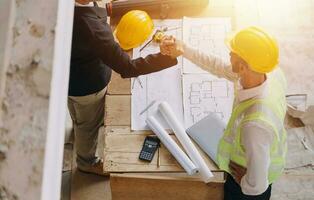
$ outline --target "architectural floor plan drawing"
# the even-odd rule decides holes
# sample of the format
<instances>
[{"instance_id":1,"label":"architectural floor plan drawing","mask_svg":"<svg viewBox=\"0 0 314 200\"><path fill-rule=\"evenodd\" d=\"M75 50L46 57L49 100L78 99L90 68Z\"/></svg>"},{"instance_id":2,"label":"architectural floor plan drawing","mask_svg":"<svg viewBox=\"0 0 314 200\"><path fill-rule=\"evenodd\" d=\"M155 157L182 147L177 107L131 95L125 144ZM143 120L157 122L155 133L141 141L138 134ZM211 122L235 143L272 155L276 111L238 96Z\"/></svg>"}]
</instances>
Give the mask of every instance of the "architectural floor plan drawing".
<instances>
[{"instance_id":1,"label":"architectural floor plan drawing","mask_svg":"<svg viewBox=\"0 0 314 200\"><path fill-rule=\"evenodd\" d=\"M229 57L228 50L224 43L224 40L227 34L231 29L231 24L229 18L189 18L185 17L183 20L183 39L184 43L205 53L213 54L222 58L227 61ZM183 74L190 73L207 73L199 68L187 59L183 59Z\"/></svg>"},{"instance_id":2,"label":"architectural floor plan drawing","mask_svg":"<svg viewBox=\"0 0 314 200\"><path fill-rule=\"evenodd\" d=\"M183 113L182 92L182 79L181 75L182 63L182 58L178 58L178 65L162 71L132 79L131 83L132 101L131 116L131 126L132 130L144 130L149 129L146 124L145 120L151 115L156 113L158 104L162 101L167 101L176 113L178 118L184 123ZM179 39L181 39L182 31L182 20L154 20L155 28L160 29L167 27L172 30L165 33L174 36ZM159 45L152 43L141 51L140 52L141 47L137 48L133 50L133 58L144 57L151 53L159 53ZM162 124L167 128L168 128L165 123Z\"/></svg>"},{"instance_id":3,"label":"architectural floor plan drawing","mask_svg":"<svg viewBox=\"0 0 314 200\"><path fill-rule=\"evenodd\" d=\"M184 119L186 128L187 128L198 122L209 114L213 112L217 114L226 124L229 119L232 110L233 96L234 96L232 83L224 79L219 79L209 74L185 74L183 77L183 92L184 114Z\"/></svg>"},{"instance_id":4,"label":"architectural floor plan drawing","mask_svg":"<svg viewBox=\"0 0 314 200\"><path fill-rule=\"evenodd\" d=\"M233 100L233 87L231 83L224 79L219 79L202 70L188 60L179 57L177 66L162 71L132 79L131 84L132 99L131 118L131 126L132 130L145 130L149 129L145 122L148 116L156 114L158 104L162 101L168 102L178 118L186 128L188 128L206 116L211 112L217 113L226 124L230 116ZM166 27L172 31L165 32L168 35L173 35L178 39L183 40L189 45L199 49L206 53L214 54L225 58L229 57L224 42L225 34L230 28L230 19L220 18L185 18L177 20L154 20L155 28L160 29ZM152 43L141 51L141 47L137 48L133 50L133 58L144 57L149 54L159 52L159 45ZM165 122L160 118L159 120L165 128L169 128Z\"/></svg>"}]
</instances>

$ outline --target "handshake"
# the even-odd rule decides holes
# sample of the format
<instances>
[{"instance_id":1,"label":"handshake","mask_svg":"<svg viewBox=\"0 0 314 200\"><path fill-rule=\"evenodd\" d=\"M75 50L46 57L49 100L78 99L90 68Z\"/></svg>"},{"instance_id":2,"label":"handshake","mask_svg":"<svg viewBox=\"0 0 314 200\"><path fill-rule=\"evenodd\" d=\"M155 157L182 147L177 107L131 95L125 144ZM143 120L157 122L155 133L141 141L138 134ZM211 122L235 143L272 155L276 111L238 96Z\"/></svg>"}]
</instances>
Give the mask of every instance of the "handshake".
<instances>
[{"instance_id":1,"label":"handshake","mask_svg":"<svg viewBox=\"0 0 314 200\"><path fill-rule=\"evenodd\" d=\"M166 35L166 36L163 37L160 44L160 50L161 54L165 55L170 56L173 58L176 58L182 55L184 51L183 48L183 43L175 38L176 37Z\"/></svg>"}]
</instances>

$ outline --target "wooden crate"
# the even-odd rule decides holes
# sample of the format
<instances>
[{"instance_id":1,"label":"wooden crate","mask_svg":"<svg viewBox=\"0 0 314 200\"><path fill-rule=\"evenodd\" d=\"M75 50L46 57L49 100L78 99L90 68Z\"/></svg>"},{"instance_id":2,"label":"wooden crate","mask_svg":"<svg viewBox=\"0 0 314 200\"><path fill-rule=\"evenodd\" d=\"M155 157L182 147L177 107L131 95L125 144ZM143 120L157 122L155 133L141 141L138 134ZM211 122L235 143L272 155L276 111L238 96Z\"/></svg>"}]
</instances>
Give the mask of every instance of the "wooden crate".
<instances>
[{"instance_id":1,"label":"wooden crate","mask_svg":"<svg viewBox=\"0 0 314 200\"><path fill-rule=\"evenodd\" d=\"M131 79L122 79L120 75L114 72L113 71L110 83L108 86L108 89L107 94L110 95L130 95L131 93L130 88L131 90L130 84L131 86Z\"/></svg>"},{"instance_id":2,"label":"wooden crate","mask_svg":"<svg viewBox=\"0 0 314 200\"><path fill-rule=\"evenodd\" d=\"M131 108L130 79L123 79L118 75L113 72L113 79L108 88L108 92L106 96L105 115L104 144L104 171L111 174L110 179L111 191L113 200L165 200L184 200L223 199L223 178L224 173L219 171L217 167L208 157L204 152L200 150L203 157L211 170L215 172L215 179L207 185L197 178L188 176L167 149L162 144L158 154L157 151L151 163L144 162L138 159L139 154L146 136L154 134L152 131L131 131ZM160 157L160 166L157 165L158 156ZM172 135L173 139L176 141L175 135Z\"/></svg>"},{"instance_id":3,"label":"wooden crate","mask_svg":"<svg viewBox=\"0 0 314 200\"><path fill-rule=\"evenodd\" d=\"M221 174L216 174L211 182L207 184L204 183L199 179L195 177L189 177L184 174L173 173L151 174L142 174L137 173L133 174L111 174L110 179L110 183L112 194L112 200L137 200L141 199L150 200L216 200L223 200L223 188L224 180Z\"/></svg>"},{"instance_id":4,"label":"wooden crate","mask_svg":"<svg viewBox=\"0 0 314 200\"><path fill-rule=\"evenodd\" d=\"M129 95L106 95L105 110L105 126L129 126L130 128L131 122L131 96Z\"/></svg>"}]
</instances>

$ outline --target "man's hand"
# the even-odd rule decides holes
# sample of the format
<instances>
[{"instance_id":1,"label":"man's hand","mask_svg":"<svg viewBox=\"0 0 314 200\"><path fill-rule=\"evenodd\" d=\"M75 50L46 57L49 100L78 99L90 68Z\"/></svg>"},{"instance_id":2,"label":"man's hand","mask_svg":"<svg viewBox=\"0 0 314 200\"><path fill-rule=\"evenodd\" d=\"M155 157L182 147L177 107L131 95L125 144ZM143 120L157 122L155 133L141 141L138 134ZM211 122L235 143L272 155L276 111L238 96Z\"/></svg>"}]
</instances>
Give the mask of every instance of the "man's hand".
<instances>
[{"instance_id":1,"label":"man's hand","mask_svg":"<svg viewBox=\"0 0 314 200\"><path fill-rule=\"evenodd\" d=\"M160 45L160 50L161 54L170 56L171 52L170 49L171 51L171 47L175 45L175 40L173 36L169 36L165 35L162 39Z\"/></svg>"},{"instance_id":2,"label":"man's hand","mask_svg":"<svg viewBox=\"0 0 314 200\"><path fill-rule=\"evenodd\" d=\"M230 160L229 167L231 171L232 176L234 177L236 182L240 185L241 180L242 178L246 173L246 168L243 167L231 161Z\"/></svg>"},{"instance_id":3,"label":"man's hand","mask_svg":"<svg viewBox=\"0 0 314 200\"><path fill-rule=\"evenodd\" d=\"M183 50L182 43L174 38L173 36L164 36L161 42L160 46L160 50L161 54L170 56L174 58L175 58L182 55L183 54Z\"/></svg>"}]
</instances>

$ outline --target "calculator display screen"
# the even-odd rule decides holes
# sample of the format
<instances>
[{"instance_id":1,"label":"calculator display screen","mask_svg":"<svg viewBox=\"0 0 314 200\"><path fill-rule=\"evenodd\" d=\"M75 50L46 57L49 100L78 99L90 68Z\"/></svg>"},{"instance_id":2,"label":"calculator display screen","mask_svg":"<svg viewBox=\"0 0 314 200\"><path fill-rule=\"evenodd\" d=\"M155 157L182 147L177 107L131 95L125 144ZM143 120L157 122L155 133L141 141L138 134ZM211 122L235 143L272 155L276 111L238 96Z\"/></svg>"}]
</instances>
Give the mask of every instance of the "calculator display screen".
<instances>
[{"instance_id":1,"label":"calculator display screen","mask_svg":"<svg viewBox=\"0 0 314 200\"><path fill-rule=\"evenodd\" d=\"M157 143L153 141L146 140L146 143L152 145L157 145Z\"/></svg>"}]
</instances>

